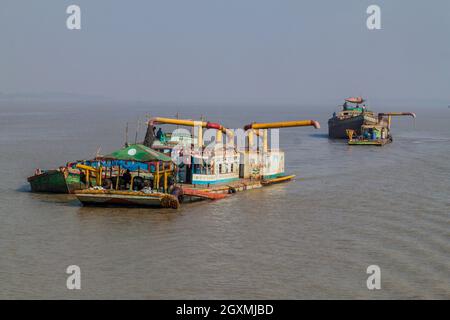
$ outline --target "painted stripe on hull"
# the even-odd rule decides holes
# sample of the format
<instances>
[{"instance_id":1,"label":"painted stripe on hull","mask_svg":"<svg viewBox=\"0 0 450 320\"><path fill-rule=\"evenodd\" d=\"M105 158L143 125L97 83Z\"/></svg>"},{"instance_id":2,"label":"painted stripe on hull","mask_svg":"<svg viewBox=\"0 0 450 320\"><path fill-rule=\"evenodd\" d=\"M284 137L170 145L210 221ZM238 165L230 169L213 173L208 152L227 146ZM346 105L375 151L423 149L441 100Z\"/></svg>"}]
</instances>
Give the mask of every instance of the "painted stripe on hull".
<instances>
[{"instance_id":1,"label":"painted stripe on hull","mask_svg":"<svg viewBox=\"0 0 450 320\"><path fill-rule=\"evenodd\" d=\"M278 178L279 177L284 176L284 172L280 173L279 173L268 175L263 175L263 179L267 180L270 179Z\"/></svg>"},{"instance_id":2,"label":"painted stripe on hull","mask_svg":"<svg viewBox=\"0 0 450 320\"><path fill-rule=\"evenodd\" d=\"M194 180L193 179L192 184L197 185L204 185L211 184L209 185L216 184L227 183L237 181L240 179L238 178L230 178L228 179L214 180L208 181Z\"/></svg>"}]
</instances>

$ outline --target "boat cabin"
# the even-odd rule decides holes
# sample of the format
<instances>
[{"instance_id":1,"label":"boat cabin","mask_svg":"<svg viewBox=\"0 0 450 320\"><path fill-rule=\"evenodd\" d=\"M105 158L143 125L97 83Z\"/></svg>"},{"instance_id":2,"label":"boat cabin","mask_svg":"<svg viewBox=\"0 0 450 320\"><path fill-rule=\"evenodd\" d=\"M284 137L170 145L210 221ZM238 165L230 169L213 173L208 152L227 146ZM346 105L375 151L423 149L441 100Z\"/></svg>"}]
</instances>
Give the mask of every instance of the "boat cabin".
<instances>
[{"instance_id":1,"label":"boat cabin","mask_svg":"<svg viewBox=\"0 0 450 320\"><path fill-rule=\"evenodd\" d=\"M135 144L123 148L105 156L99 157L96 161L88 162L84 165L78 164L77 168L81 170L85 176L85 181L91 181L95 176L95 186L110 190L118 190L151 191L167 193L174 184L176 167L173 163L171 158L163 154L139 144Z\"/></svg>"}]
</instances>

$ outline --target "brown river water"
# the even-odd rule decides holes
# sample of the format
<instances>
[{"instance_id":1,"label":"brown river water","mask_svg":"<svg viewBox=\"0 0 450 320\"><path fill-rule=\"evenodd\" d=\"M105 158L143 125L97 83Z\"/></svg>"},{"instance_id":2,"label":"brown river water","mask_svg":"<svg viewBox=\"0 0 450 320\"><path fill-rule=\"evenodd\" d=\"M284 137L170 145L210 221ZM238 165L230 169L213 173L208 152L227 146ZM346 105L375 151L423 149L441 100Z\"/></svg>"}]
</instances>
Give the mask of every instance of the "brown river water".
<instances>
[{"instance_id":1,"label":"brown river water","mask_svg":"<svg viewBox=\"0 0 450 320\"><path fill-rule=\"evenodd\" d=\"M394 119L393 130L394 142L384 147L349 147L344 142L327 140L327 119L336 108L328 106L260 108L163 106L140 103L135 104L15 102L0 101L0 299L44 298L96 299L119 298L158 299L253 299L335 299L450 298L450 111L447 107L422 109L409 107L387 108L374 107L375 111L416 111L415 125L410 118ZM130 140L134 140L134 123L148 114L155 116L172 116L178 111L181 117L198 118L202 115L234 129L252 121L271 121L314 118L322 123L322 129L292 128L281 130L281 147L286 153L286 171L298 177L292 182L237 194L224 200L183 205L179 210L166 210L82 207L75 197L64 195L31 194L26 179L37 168L52 168L71 160L91 158L100 146L103 153L115 150L123 145L125 122L131 122ZM67 290L65 270L70 264L81 267L81 290ZM381 290L368 290L366 267L377 264L381 270Z\"/></svg>"}]
</instances>

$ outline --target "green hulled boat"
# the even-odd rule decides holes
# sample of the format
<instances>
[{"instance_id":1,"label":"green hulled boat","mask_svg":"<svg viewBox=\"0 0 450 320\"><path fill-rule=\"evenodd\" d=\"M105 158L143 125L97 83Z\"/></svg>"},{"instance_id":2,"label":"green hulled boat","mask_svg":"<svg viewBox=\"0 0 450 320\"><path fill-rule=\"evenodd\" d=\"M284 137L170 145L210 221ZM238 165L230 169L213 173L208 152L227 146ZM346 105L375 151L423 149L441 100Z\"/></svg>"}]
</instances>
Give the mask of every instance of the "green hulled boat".
<instances>
[{"instance_id":1,"label":"green hulled boat","mask_svg":"<svg viewBox=\"0 0 450 320\"><path fill-rule=\"evenodd\" d=\"M37 171L35 175L30 177L27 179L30 184L32 192L65 193L73 193L77 190L81 190L86 188L86 184L82 182L82 178L79 172L71 172L64 168L65 169L60 169L41 171Z\"/></svg>"}]
</instances>

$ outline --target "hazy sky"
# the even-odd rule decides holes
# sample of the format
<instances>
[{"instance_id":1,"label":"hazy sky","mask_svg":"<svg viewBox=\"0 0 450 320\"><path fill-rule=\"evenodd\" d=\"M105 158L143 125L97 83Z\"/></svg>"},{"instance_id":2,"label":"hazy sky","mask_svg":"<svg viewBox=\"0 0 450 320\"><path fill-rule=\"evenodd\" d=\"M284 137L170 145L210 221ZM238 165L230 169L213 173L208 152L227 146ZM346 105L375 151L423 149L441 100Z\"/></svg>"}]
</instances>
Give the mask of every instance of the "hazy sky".
<instances>
[{"instance_id":1,"label":"hazy sky","mask_svg":"<svg viewBox=\"0 0 450 320\"><path fill-rule=\"evenodd\" d=\"M0 0L0 92L8 94L23 93L70 93L96 95L119 99L165 102L238 104L279 103L292 104L343 98L352 95L362 95L378 99L427 99L450 100L450 0L389 0L310 1L290 0L83 0L72 1L54 0L27 1L21 0ZM80 5L82 12L82 29L77 32L66 29L66 7L71 4ZM369 31L366 26L366 9L371 4L378 4L382 11L382 30Z\"/></svg>"}]
</instances>

